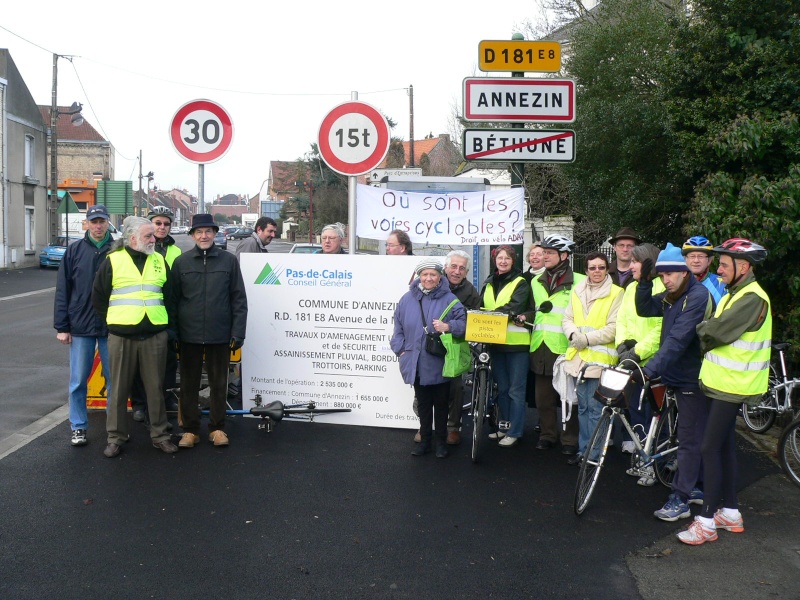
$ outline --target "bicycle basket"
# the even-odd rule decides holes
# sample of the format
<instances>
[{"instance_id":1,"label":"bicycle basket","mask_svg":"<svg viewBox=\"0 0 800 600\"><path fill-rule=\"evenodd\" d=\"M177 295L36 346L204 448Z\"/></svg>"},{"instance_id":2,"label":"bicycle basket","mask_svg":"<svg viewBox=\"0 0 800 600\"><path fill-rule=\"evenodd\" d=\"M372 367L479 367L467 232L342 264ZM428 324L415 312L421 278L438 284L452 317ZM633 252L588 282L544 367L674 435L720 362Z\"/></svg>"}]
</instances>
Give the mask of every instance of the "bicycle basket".
<instances>
[{"instance_id":1,"label":"bicycle basket","mask_svg":"<svg viewBox=\"0 0 800 600\"><path fill-rule=\"evenodd\" d=\"M623 369L609 367L602 370L599 384L594 394L595 399L609 406L627 408L634 389L635 385L631 378L631 372Z\"/></svg>"}]
</instances>

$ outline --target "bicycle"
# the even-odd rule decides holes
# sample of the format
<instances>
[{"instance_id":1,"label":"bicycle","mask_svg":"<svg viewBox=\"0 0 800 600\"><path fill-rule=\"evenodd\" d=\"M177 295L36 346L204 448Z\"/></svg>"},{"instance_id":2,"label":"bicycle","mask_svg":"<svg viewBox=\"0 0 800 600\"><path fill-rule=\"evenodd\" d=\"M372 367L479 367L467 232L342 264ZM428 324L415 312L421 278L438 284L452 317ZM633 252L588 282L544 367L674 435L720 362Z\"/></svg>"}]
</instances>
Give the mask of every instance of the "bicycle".
<instances>
[{"instance_id":1,"label":"bicycle","mask_svg":"<svg viewBox=\"0 0 800 600\"><path fill-rule=\"evenodd\" d=\"M603 403L602 412L582 460L574 497L574 513L580 516L586 508L593 494L605 460L612 431L612 422L616 415L630 435L635 448L631 461L632 468L643 469L652 467L659 481L665 486L670 487L677 465L678 436L677 431L677 403L672 392L666 390L660 405L658 398L651 390L651 383L646 381L638 400L651 402L653 414L644 444L626 418L624 413L633 391L634 383L631 378L632 371L617 366L613 367L596 363L586 363L580 374L579 380L590 365L603 368L599 384L593 399ZM631 363L639 370L638 365L632 361L622 361Z\"/></svg>"},{"instance_id":2,"label":"bicycle","mask_svg":"<svg viewBox=\"0 0 800 600\"><path fill-rule=\"evenodd\" d=\"M496 385L492 376L491 358L484 343L476 342L469 342L470 348L473 358L473 362L467 384L472 384L471 405L471 414L473 422L471 456L473 463L479 462L482 456L486 437L483 433L486 422L495 427L495 432L499 431L504 423L499 420L499 407L493 400L496 394ZM504 428L508 429L507 421Z\"/></svg>"},{"instance_id":3,"label":"bicycle","mask_svg":"<svg viewBox=\"0 0 800 600\"><path fill-rule=\"evenodd\" d=\"M778 355L770 362L769 385L768 389L757 406L742 406L742 415L746 426L755 433L763 433L770 429L775 422L777 417L790 412L793 418L800 410L800 406L794 397L795 388L800 389L800 378L789 379L786 364L785 352L790 346L789 342L772 344L772 348ZM780 373L778 372L776 367L780 367Z\"/></svg>"},{"instance_id":4,"label":"bicycle","mask_svg":"<svg viewBox=\"0 0 800 600\"><path fill-rule=\"evenodd\" d=\"M275 424L286 418L313 422L316 415L351 412L351 408L330 408L324 407L318 408L314 401L291 404L287 405L277 400L264 405L261 394L256 394L253 400L254 406L249 409L226 409L226 415L251 415L261 417L261 421L258 425L258 430L264 430L268 433L273 431ZM208 413L205 409L202 413Z\"/></svg>"},{"instance_id":5,"label":"bicycle","mask_svg":"<svg viewBox=\"0 0 800 600\"><path fill-rule=\"evenodd\" d=\"M784 471L791 481L800 487L800 412L783 431L778 442L778 455L779 461Z\"/></svg>"}]
</instances>

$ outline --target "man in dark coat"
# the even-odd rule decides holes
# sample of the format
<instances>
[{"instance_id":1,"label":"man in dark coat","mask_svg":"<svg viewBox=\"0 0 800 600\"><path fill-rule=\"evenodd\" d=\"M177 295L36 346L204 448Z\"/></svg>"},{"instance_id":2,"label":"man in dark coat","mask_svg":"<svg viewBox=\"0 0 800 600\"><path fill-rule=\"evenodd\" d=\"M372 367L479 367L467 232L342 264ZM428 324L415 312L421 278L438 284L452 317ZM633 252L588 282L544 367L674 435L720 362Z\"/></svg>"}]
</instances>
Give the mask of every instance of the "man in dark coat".
<instances>
[{"instance_id":1,"label":"man in dark coat","mask_svg":"<svg viewBox=\"0 0 800 600\"><path fill-rule=\"evenodd\" d=\"M190 448L199 442L200 417L198 404L202 367L205 362L210 390L209 440L216 446L226 446L230 441L223 430L226 411L228 370L230 363L230 352L241 348L244 342L247 316L247 299L239 264L234 255L215 246L214 237L219 228L210 214L194 215L189 233L196 243L195 247L181 255L174 263L172 273L177 313L177 325L180 353L181 390L180 411L184 433L179 443L181 448Z\"/></svg>"},{"instance_id":2,"label":"man in dark coat","mask_svg":"<svg viewBox=\"0 0 800 600\"><path fill-rule=\"evenodd\" d=\"M54 308L54 327L57 332L57 339L63 344L70 346L69 416L72 432L71 443L74 447L87 444L88 413L87 408L87 381L91 372L96 348L99 352L106 388L110 390L109 365L107 345L108 330L104 320L95 313L91 300L92 287L96 272L110 249L112 240L108 232L109 216L105 205L96 205L89 208L86 215L88 229L83 239L68 246L58 271Z\"/></svg>"}]
</instances>

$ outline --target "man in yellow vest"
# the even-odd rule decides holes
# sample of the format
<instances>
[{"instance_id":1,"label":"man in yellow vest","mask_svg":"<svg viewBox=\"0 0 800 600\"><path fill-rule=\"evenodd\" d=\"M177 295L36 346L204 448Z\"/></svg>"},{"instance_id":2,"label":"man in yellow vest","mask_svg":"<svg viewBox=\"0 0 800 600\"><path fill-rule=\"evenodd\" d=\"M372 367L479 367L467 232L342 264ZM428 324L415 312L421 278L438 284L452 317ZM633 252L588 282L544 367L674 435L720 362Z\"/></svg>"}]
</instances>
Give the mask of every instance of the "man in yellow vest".
<instances>
[{"instance_id":1,"label":"man in yellow vest","mask_svg":"<svg viewBox=\"0 0 800 600\"><path fill-rule=\"evenodd\" d=\"M772 321L769 297L755 280L754 267L765 260L767 253L763 247L747 239L733 238L714 248L714 252L720 255L718 271L729 292L721 298L713 317L699 324L697 330L704 355L699 376L701 390L712 400L701 449L704 474L704 499L701 511L689 528L678 535L679 540L692 546L717 539L717 528L739 533L744 531L742 516L738 508L735 426L737 414L742 403L757 404L768 388L772 330Z\"/></svg>"},{"instance_id":2,"label":"man in yellow vest","mask_svg":"<svg viewBox=\"0 0 800 600\"><path fill-rule=\"evenodd\" d=\"M150 434L153 446L167 453L177 452L178 448L169 439L163 393L163 384L166 360L169 321L165 299L171 297L167 263L161 255L155 252L155 228L149 220L139 217L127 217L124 222L123 238L117 243L99 269L93 285L92 301L97 314L106 320L109 331L109 347L111 382L108 399L107 422L107 445L104 451L106 457L113 458L119 454L123 443L129 439L127 420L127 403L135 373L140 373L145 389L150 420Z\"/></svg>"},{"instance_id":3,"label":"man in yellow vest","mask_svg":"<svg viewBox=\"0 0 800 600\"><path fill-rule=\"evenodd\" d=\"M533 322L530 347L530 370L535 374L535 399L541 432L536 447L537 451L552 449L560 438L563 454L573 456L577 454L578 440L578 424L577 411L572 412L562 431L558 423L557 412L559 396L553 386L553 367L557 358L565 353L569 344L562 327L563 318L574 286L584 279L584 275L573 273L569 259L575 245L573 241L561 235L549 235L542 241L544 272L531 280L530 310L519 316L519 320Z\"/></svg>"},{"instance_id":4,"label":"man in yellow vest","mask_svg":"<svg viewBox=\"0 0 800 600\"><path fill-rule=\"evenodd\" d=\"M171 270L174 260L182 253L170 233L174 215L173 211L168 206L155 206L148 212L147 217L155 228L155 251L165 258L167 265ZM174 343L169 343L168 347L164 381L164 389L165 405L168 411L177 412L178 408L176 399L170 390L176 387L177 357L174 347ZM145 389L141 376L137 374L134 380L130 398L134 421L145 422L149 427ZM168 421L168 429L171 430L172 426Z\"/></svg>"}]
</instances>

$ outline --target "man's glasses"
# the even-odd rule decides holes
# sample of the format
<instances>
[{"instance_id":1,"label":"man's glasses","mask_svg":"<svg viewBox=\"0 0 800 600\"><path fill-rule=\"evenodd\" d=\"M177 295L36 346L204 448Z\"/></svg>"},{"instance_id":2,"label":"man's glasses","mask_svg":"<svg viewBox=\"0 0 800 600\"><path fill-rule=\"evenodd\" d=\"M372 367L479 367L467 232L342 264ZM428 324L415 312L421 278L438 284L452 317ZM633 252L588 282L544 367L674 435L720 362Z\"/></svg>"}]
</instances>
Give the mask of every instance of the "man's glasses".
<instances>
[{"instance_id":1,"label":"man's glasses","mask_svg":"<svg viewBox=\"0 0 800 600\"><path fill-rule=\"evenodd\" d=\"M402 246L402 244L393 244L387 243L385 244L386 248L397 248Z\"/></svg>"},{"instance_id":2,"label":"man's glasses","mask_svg":"<svg viewBox=\"0 0 800 600\"><path fill-rule=\"evenodd\" d=\"M602 265L600 266L588 266L587 269L589 271L602 271L606 270L606 266Z\"/></svg>"}]
</instances>

